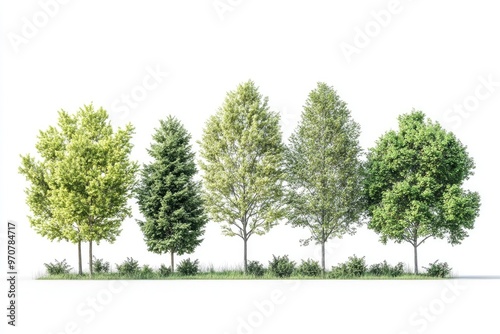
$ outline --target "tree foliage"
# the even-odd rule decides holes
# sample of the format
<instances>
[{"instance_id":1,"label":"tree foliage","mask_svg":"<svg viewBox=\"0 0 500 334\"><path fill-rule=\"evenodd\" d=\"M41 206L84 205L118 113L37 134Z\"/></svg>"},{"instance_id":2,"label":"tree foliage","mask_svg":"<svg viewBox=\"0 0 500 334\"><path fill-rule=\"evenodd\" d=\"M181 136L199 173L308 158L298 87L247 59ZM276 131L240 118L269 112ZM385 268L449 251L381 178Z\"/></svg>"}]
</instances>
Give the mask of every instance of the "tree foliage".
<instances>
[{"instance_id":1,"label":"tree foliage","mask_svg":"<svg viewBox=\"0 0 500 334\"><path fill-rule=\"evenodd\" d=\"M197 171L194 160L195 156L191 149L189 133L176 118L170 116L164 121L160 121L160 126L153 136L153 141L148 152L153 159L151 163L145 164L141 171L141 179L136 191L140 211L145 216L145 221L138 221L149 251L161 254L171 252L171 270L174 271L173 254L180 255L193 252L196 247L201 243L207 218L204 212L200 184L193 179Z\"/></svg>"},{"instance_id":2,"label":"tree foliage","mask_svg":"<svg viewBox=\"0 0 500 334\"><path fill-rule=\"evenodd\" d=\"M25 175L30 185L26 190L28 206L33 214L28 219L36 232L52 240L64 240L79 244L85 241L89 242L89 267L92 274L92 241L98 243L103 240L114 242L120 231L121 222L132 213L127 203L135 180L137 164L128 160L132 147L130 140L134 130L130 124L114 132L108 120L108 113L102 107L95 111L92 104L81 108L76 114L72 115L60 110L58 124L40 132L36 146L40 159L28 154L23 156L19 172ZM81 274L81 255L79 250L79 271Z\"/></svg>"},{"instance_id":3,"label":"tree foliage","mask_svg":"<svg viewBox=\"0 0 500 334\"><path fill-rule=\"evenodd\" d=\"M293 226L306 227L310 232L310 237L302 241L306 246L311 240L322 246L322 267L325 271L325 243L331 238L355 233L362 211L362 164L360 160L362 152L358 142L360 127L352 118L345 102L341 100L333 88L319 82L316 89L311 91L305 104L299 125L291 135L286 153L288 220Z\"/></svg>"},{"instance_id":4,"label":"tree foliage","mask_svg":"<svg viewBox=\"0 0 500 334\"><path fill-rule=\"evenodd\" d=\"M475 218L479 215L480 199L479 194L462 189L463 182L473 175L474 161L468 154L465 146L450 132L445 131L439 124L425 119L425 115L420 110L399 116L399 130L388 132L382 136L368 154L367 171L365 190L368 212L370 218L369 227L380 234L383 244L390 238L398 243L405 241L411 244L414 248L415 273L418 273L417 247L429 238L445 238L453 245L458 244L468 235L467 230L473 229Z\"/></svg>"},{"instance_id":5,"label":"tree foliage","mask_svg":"<svg viewBox=\"0 0 500 334\"><path fill-rule=\"evenodd\" d=\"M283 172L282 168L283 150L278 114L269 110L267 97L263 98L252 80L238 86L236 90L228 93L222 107L207 121L200 146L201 157L200 166L203 171L206 207L211 219L222 224L224 235L241 237L244 243L244 268L247 269L247 241L254 234L261 235L267 232L284 215L281 206Z\"/></svg>"}]
</instances>

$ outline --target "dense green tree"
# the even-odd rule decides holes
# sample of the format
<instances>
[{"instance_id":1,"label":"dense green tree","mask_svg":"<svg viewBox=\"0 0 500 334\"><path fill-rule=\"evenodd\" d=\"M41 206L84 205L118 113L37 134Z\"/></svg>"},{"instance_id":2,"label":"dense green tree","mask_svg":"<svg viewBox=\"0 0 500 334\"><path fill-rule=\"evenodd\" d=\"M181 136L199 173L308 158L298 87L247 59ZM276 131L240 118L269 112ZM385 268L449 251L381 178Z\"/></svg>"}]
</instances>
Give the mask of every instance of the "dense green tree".
<instances>
[{"instance_id":1,"label":"dense green tree","mask_svg":"<svg viewBox=\"0 0 500 334\"><path fill-rule=\"evenodd\" d=\"M136 191L140 210L146 219L138 223L144 235L148 250L160 254L170 252L171 260L171 270L174 271L174 254L192 253L201 242L207 220L203 207L200 184L193 179L197 171L194 158L190 143L191 137L180 121L170 116L164 121L160 121L160 126L153 135L153 141L148 152L153 159L151 163L145 164L141 171L141 179Z\"/></svg>"},{"instance_id":2,"label":"dense green tree","mask_svg":"<svg viewBox=\"0 0 500 334\"><path fill-rule=\"evenodd\" d=\"M244 248L243 258L245 273L247 269L247 243L252 234L263 235L283 216L282 204L282 188L283 172L282 167L284 147L282 143L278 114L269 110L267 97L263 98L252 80L238 85L236 90L228 93L224 103L214 115L207 121L200 144L202 160L199 165L204 172L203 176L207 211L211 219L222 224L223 234L230 236L238 236L243 240Z\"/></svg>"},{"instance_id":3,"label":"dense green tree","mask_svg":"<svg viewBox=\"0 0 500 334\"><path fill-rule=\"evenodd\" d=\"M33 213L29 218L31 226L40 234L52 240L65 240L78 244L79 258L79 273L82 274L81 242L89 242L89 268L92 275L92 243L105 240L113 243L120 232L121 222L132 213L126 202L131 199L137 164L128 160L132 147L130 141L134 128L129 124L124 128L114 132L108 120L108 113L102 107L95 111L92 104L81 108L76 114L72 115L60 110L57 127L51 126L45 131L40 131L36 147L41 159L28 155L23 156L19 172L24 175L31 185L26 189L27 203Z\"/></svg>"},{"instance_id":4,"label":"dense green tree","mask_svg":"<svg viewBox=\"0 0 500 334\"><path fill-rule=\"evenodd\" d=\"M345 102L341 100L333 88L318 82L316 89L310 92L298 126L289 138L289 143L285 156L287 176L287 190L286 195L288 206L287 214L288 220L293 226L306 227L310 232L310 238L301 241L305 246L311 241L321 245L322 252L321 265L325 272L325 244L329 239L355 233L362 211L362 164L360 160L362 152L358 142L360 127L352 118Z\"/></svg>"},{"instance_id":5,"label":"dense green tree","mask_svg":"<svg viewBox=\"0 0 500 334\"><path fill-rule=\"evenodd\" d=\"M463 182L473 175L474 161L467 153L466 148L452 133L445 130L438 124L425 119L425 115L420 111L414 111L399 116L399 130L386 132L377 142L376 146L369 151L367 165L367 174L365 190L368 212L370 219L368 227L379 233L384 244L390 239L398 243L404 241L410 243L414 248L415 273L418 274L418 263L417 248L429 238L446 238L451 245L459 244L468 235L467 230L474 228L475 218L479 215L480 199L479 194L462 189Z\"/></svg>"}]
</instances>

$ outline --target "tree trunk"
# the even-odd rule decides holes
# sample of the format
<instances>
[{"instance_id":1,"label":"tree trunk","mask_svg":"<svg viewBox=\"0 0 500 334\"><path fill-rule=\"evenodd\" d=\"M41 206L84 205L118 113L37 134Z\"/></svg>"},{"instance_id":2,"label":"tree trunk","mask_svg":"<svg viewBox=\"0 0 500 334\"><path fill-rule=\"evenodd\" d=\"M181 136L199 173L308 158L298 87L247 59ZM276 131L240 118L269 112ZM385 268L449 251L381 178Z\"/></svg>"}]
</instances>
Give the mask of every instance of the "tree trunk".
<instances>
[{"instance_id":1,"label":"tree trunk","mask_svg":"<svg viewBox=\"0 0 500 334\"><path fill-rule=\"evenodd\" d=\"M415 243L414 248L414 262L415 270L415 274L418 275L418 265L417 248L418 247Z\"/></svg>"},{"instance_id":2,"label":"tree trunk","mask_svg":"<svg viewBox=\"0 0 500 334\"><path fill-rule=\"evenodd\" d=\"M322 271L324 275L325 273L325 242L322 242L321 247L322 257L321 261L322 267Z\"/></svg>"},{"instance_id":3,"label":"tree trunk","mask_svg":"<svg viewBox=\"0 0 500 334\"><path fill-rule=\"evenodd\" d=\"M170 253L171 267L171 271L173 274L174 270L174 254L173 249Z\"/></svg>"},{"instance_id":4,"label":"tree trunk","mask_svg":"<svg viewBox=\"0 0 500 334\"><path fill-rule=\"evenodd\" d=\"M81 241L78 241L78 274L81 275L83 274L82 265L82 260L81 245Z\"/></svg>"},{"instance_id":5,"label":"tree trunk","mask_svg":"<svg viewBox=\"0 0 500 334\"><path fill-rule=\"evenodd\" d=\"M244 238L244 271L246 275L247 272L247 240L248 239Z\"/></svg>"},{"instance_id":6,"label":"tree trunk","mask_svg":"<svg viewBox=\"0 0 500 334\"><path fill-rule=\"evenodd\" d=\"M93 265L92 248L92 240L90 240L89 243L89 262L90 276L92 276L93 272Z\"/></svg>"}]
</instances>

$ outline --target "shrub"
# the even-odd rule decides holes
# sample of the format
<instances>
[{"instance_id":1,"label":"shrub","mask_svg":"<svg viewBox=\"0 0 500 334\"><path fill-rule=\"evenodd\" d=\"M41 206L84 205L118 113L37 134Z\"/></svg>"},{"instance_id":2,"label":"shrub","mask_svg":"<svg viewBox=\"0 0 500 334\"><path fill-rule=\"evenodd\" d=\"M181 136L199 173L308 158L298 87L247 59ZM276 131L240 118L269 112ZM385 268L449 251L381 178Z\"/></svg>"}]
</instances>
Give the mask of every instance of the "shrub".
<instances>
[{"instance_id":1,"label":"shrub","mask_svg":"<svg viewBox=\"0 0 500 334\"><path fill-rule=\"evenodd\" d=\"M322 269L318 261L315 261L311 259L309 259L306 261L302 260L302 262L298 268L298 272L300 275L307 276L320 276L322 273Z\"/></svg>"},{"instance_id":2,"label":"shrub","mask_svg":"<svg viewBox=\"0 0 500 334\"><path fill-rule=\"evenodd\" d=\"M190 258L182 260L177 267L177 271L181 274L187 276L192 276L197 274L199 269L198 266L199 261L196 259L197 260L193 261L192 262Z\"/></svg>"},{"instance_id":3,"label":"shrub","mask_svg":"<svg viewBox=\"0 0 500 334\"><path fill-rule=\"evenodd\" d=\"M386 276L395 277L403 275L405 272L404 268L404 264L401 262L394 266L389 265L385 260L383 262L371 265L369 269L368 270L368 274L376 276Z\"/></svg>"},{"instance_id":4,"label":"shrub","mask_svg":"<svg viewBox=\"0 0 500 334\"><path fill-rule=\"evenodd\" d=\"M158 272L159 276L163 277L167 277L171 275L172 271L170 266L168 266L168 267L163 264L162 264L159 269Z\"/></svg>"},{"instance_id":5,"label":"shrub","mask_svg":"<svg viewBox=\"0 0 500 334\"><path fill-rule=\"evenodd\" d=\"M350 275L349 275L345 264L342 263L337 266L333 266L329 274L329 277L332 278L348 278L352 276Z\"/></svg>"},{"instance_id":6,"label":"shrub","mask_svg":"<svg viewBox=\"0 0 500 334\"><path fill-rule=\"evenodd\" d=\"M131 257L127 257L127 261L126 259L121 265L116 264L116 267L120 275L131 275L135 274L140 270L138 262Z\"/></svg>"},{"instance_id":7,"label":"shrub","mask_svg":"<svg viewBox=\"0 0 500 334\"><path fill-rule=\"evenodd\" d=\"M72 268L69 264L67 264L65 259L61 260L60 262L56 260L55 259L55 263L44 263L45 266L49 275L53 275L68 274Z\"/></svg>"},{"instance_id":8,"label":"shrub","mask_svg":"<svg viewBox=\"0 0 500 334\"><path fill-rule=\"evenodd\" d=\"M140 269L139 274L140 278L152 278L154 275L154 270L148 265L146 264Z\"/></svg>"},{"instance_id":9,"label":"shrub","mask_svg":"<svg viewBox=\"0 0 500 334\"><path fill-rule=\"evenodd\" d=\"M264 266L258 261L249 261L247 265L247 272L249 275L256 276L263 276L265 272Z\"/></svg>"},{"instance_id":10,"label":"shrub","mask_svg":"<svg viewBox=\"0 0 500 334\"><path fill-rule=\"evenodd\" d=\"M371 275L378 276L382 276L389 271L389 266L385 260L383 262L371 265L368 270L368 273Z\"/></svg>"},{"instance_id":11,"label":"shrub","mask_svg":"<svg viewBox=\"0 0 500 334\"><path fill-rule=\"evenodd\" d=\"M427 271L426 275L433 277L439 277L443 278L449 276L451 272L452 268L451 269L447 263L448 262L438 262L438 260L437 260L433 263L429 263L429 267L424 267Z\"/></svg>"},{"instance_id":12,"label":"shrub","mask_svg":"<svg viewBox=\"0 0 500 334\"><path fill-rule=\"evenodd\" d=\"M273 260L269 262L269 271L273 273L276 276L281 278L284 277L290 277L293 272L295 269L295 262L289 260L288 255L280 256L277 257L273 255Z\"/></svg>"},{"instance_id":13,"label":"shrub","mask_svg":"<svg viewBox=\"0 0 500 334\"><path fill-rule=\"evenodd\" d=\"M356 257L356 255L352 255L354 256L349 257L347 262L341 263L336 267L332 267L332 270L329 275L333 278L344 278L359 277L364 275L367 271L367 266L365 262L365 258L364 256L360 258Z\"/></svg>"},{"instance_id":14,"label":"shrub","mask_svg":"<svg viewBox=\"0 0 500 334\"><path fill-rule=\"evenodd\" d=\"M102 259L97 259L94 255L93 258L94 259L92 264L93 272L97 274L104 273L108 273L109 271L110 266L109 262L104 262L104 260Z\"/></svg>"}]
</instances>

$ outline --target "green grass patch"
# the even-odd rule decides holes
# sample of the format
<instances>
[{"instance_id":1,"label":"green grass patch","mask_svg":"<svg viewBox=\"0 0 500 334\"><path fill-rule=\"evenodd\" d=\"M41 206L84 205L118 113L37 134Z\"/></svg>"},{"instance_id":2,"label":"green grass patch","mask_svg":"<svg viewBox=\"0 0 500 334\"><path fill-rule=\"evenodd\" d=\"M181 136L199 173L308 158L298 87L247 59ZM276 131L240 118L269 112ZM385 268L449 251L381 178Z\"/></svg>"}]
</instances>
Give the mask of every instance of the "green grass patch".
<instances>
[{"instance_id":1,"label":"green grass patch","mask_svg":"<svg viewBox=\"0 0 500 334\"><path fill-rule=\"evenodd\" d=\"M363 280L434 280L443 278L430 277L424 274L414 275L416 274L405 274L397 277L387 276L383 276L365 275L357 277L339 277L333 278L329 277L328 273L324 276L307 276L294 273L290 277L282 278L278 277L270 272L266 271L262 276L258 276L246 274L239 270L227 270L215 271L207 271L199 272L195 275L182 275L178 272L172 273L168 276L162 276L157 271L150 273L144 273L140 272L132 274L122 274L115 272L94 274L92 277L87 273L80 275L73 273L50 275L45 275L37 278L41 280L279 280Z\"/></svg>"}]
</instances>

